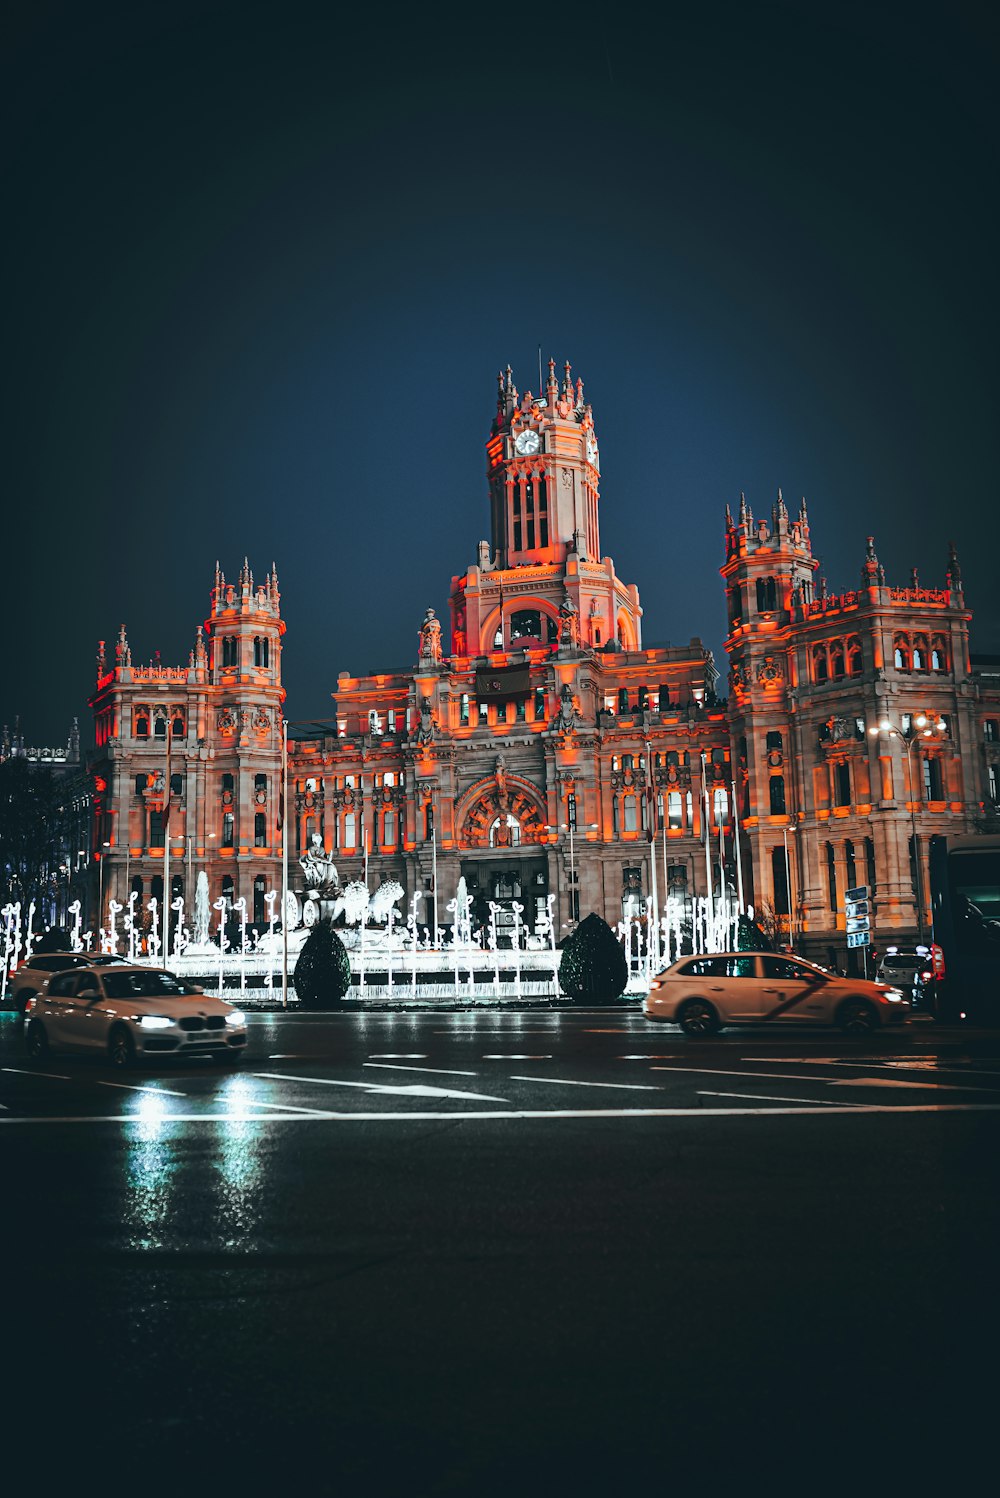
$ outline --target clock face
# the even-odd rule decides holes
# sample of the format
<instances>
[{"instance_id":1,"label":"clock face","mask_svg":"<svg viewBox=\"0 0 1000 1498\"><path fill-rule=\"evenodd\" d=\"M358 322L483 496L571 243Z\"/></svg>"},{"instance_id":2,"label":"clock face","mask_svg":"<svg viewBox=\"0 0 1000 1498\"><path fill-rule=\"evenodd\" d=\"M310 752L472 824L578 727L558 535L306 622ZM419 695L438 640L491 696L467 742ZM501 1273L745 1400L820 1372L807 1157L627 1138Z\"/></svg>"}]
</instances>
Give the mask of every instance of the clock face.
<instances>
[{"instance_id":1,"label":"clock face","mask_svg":"<svg viewBox=\"0 0 1000 1498\"><path fill-rule=\"evenodd\" d=\"M518 453L523 455L536 453L539 449L540 441L537 432L527 430L519 433L515 440L515 448Z\"/></svg>"},{"instance_id":2,"label":"clock face","mask_svg":"<svg viewBox=\"0 0 1000 1498\"><path fill-rule=\"evenodd\" d=\"M588 435L586 448L587 458L590 463L596 468L598 467L598 450L596 442L592 435Z\"/></svg>"}]
</instances>

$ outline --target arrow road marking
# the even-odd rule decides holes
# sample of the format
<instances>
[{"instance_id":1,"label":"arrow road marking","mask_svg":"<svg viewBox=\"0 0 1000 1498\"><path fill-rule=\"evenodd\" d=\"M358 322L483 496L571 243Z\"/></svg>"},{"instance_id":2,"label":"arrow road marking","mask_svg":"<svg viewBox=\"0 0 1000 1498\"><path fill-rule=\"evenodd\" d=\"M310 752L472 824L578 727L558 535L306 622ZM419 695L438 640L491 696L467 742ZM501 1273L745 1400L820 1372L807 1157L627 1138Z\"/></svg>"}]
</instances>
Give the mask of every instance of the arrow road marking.
<instances>
[{"instance_id":1,"label":"arrow road marking","mask_svg":"<svg viewBox=\"0 0 1000 1498\"><path fill-rule=\"evenodd\" d=\"M607 1088L618 1090L665 1090L653 1084L619 1084L538 1077L513 1076L510 1080L518 1080L549 1085L564 1085Z\"/></svg>"},{"instance_id":2,"label":"arrow road marking","mask_svg":"<svg viewBox=\"0 0 1000 1498\"><path fill-rule=\"evenodd\" d=\"M437 1068L429 1068L393 1065L393 1063L377 1061L364 1062L364 1066L382 1069L387 1069L458 1076L475 1076L476 1072L465 1070L456 1070Z\"/></svg>"},{"instance_id":3,"label":"arrow road marking","mask_svg":"<svg viewBox=\"0 0 1000 1498\"><path fill-rule=\"evenodd\" d=\"M257 1077L281 1081L296 1081L308 1084L328 1085L338 1087L358 1088L372 1094L446 1097L450 1098L484 1100L503 1102L507 1100L470 1092L436 1088L421 1084L411 1084L404 1086L394 1086L373 1082L287 1076L279 1074L255 1073Z\"/></svg>"}]
</instances>

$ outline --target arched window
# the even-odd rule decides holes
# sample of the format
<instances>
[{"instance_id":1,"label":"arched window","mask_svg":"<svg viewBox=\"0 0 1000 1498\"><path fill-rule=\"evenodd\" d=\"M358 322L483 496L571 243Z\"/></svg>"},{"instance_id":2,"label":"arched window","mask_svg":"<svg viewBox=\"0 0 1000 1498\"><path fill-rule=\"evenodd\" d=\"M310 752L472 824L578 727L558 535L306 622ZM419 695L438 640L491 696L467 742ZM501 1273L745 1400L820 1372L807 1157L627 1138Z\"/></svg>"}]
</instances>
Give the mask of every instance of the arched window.
<instances>
[{"instance_id":1,"label":"arched window","mask_svg":"<svg viewBox=\"0 0 1000 1498\"><path fill-rule=\"evenodd\" d=\"M947 654L944 642L940 637L935 637L932 643L931 652L931 670L935 672L945 672L947 668Z\"/></svg>"},{"instance_id":2,"label":"arched window","mask_svg":"<svg viewBox=\"0 0 1000 1498\"><path fill-rule=\"evenodd\" d=\"M777 586L776 579L772 576L757 579L756 587L757 591L757 607L759 612L774 612L778 609L777 596Z\"/></svg>"},{"instance_id":3,"label":"arched window","mask_svg":"<svg viewBox=\"0 0 1000 1498\"><path fill-rule=\"evenodd\" d=\"M136 716L135 725L135 737L149 737L150 727L148 713L144 711L140 711Z\"/></svg>"},{"instance_id":4,"label":"arched window","mask_svg":"<svg viewBox=\"0 0 1000 1498\"><path fill-rule=\"evenodd\" d=\"M860 676L863 671L863 654L860 638L852 637L847 641L848 661L848 668L850 676Z\"/></svg>"},{"instance_id":5,"label":"arched window","mask_svg":"<svg viewBox=\"0 0 1000 1498\"><path fill-rule=\"evenodd\" d=\"M775 775L769 778L770 815L784 815L786 810L784 775Z\"/></svg>"},{"instance_id":6,"label":"arched window","mask_svg":"<svg viewBox=\"0 0 1000 1498\"><path fill-rule=\"evenodd\" d=\"M519 823L508 812L505 817L495 819L490 827L489 842L489 847L511 847L520 845L521 837L521 829Z\"/></svg>"},{"instance_id":7,"label":"arched window","mask_svg":"<svg viewBox=\"0 0 1000 1498\"><path fill-rule=\"evenodd\" d=\"M906 671L910 670L910 654L909 643L905 636L896 636L894 640L893 655L895 669Z\"/></svg>"},{"instance_id":8,"label":"arched window","mask_svg":"<svg viewBox=\"0 0 1000 1498\"><path fill-rule=\"evenodd\" d=\"M167 720L162 717L156 719L154 726L154 736L159 739L165 739L167 736Z\"/></svg>"},{"instance_id":9,"label":"arched window","mask_svg":"<svg viewBox=\"0 0 1000 1498\"><path fill-rule=\"evenodd\" d=\"M497 650L502 650L504 646L502 617L498 622L493 641L493 648Z\"/></svg>"},{"instance_id":10,"label":"arched window","mask_svg":"<svg viewBox=\"0 0 1000 1498\"><path fill-rule=\"evenodd\" d=\"M825 645L816 645L813 650L813 679L818 683L826 682L829 678L829 670L827 654Z\"/></svg>"},{"instance_id":11,"label":"arched window","mask_svg":"<svg viewBox=\"0 0 1000 1498\"><path fill-rule=\"evenodd\" d=\"M512 644L515 639L529 638L541 639L541 616L539 610L519 610L510 615L510 637Z\"/></svg>"},{"instance_id":12,"label":"arched window","mask_svg":"<svg viewBox=\"0 0 1000 1498\"><path fill-rule=\"evenodd\" d=\"M913 670L920 671L928 669L929 662L926 638L918 635L913 641L912 662Z\"/></svg>"},{"instance_id":13,"label":"arched window","mask_svg":"<svg viewBox=\"0 0 1000 1498\"><path fill-rule=\"evenodd\" d=\"M174 737L183 737L185 730L185 722L183 716L175 715L171 721L171 732Z\"/></svg>"},{"instance_id":14,"label":"arched window","mask_svg":"<svg viewBox=\"0 0 1000 1498\"><path fill-rule=\"evenodd\" d=\"M845 656L843 644L839 641L835 641L831 647L830 654L832 675L835 680L842 679L845 675Z\"/></svg>"}]
</instances>

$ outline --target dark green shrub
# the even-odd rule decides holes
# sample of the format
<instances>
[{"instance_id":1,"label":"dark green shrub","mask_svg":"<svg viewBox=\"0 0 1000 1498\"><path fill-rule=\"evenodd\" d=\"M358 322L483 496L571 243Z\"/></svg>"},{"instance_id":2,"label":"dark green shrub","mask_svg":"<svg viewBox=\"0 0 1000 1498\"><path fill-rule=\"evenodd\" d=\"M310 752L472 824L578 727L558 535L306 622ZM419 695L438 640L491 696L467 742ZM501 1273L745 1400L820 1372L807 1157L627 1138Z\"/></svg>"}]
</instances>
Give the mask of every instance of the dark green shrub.
<instances>
[{"instance_id":1,"label":"dark green shrub","mask_svg":"<svg viewBox=\"0 0 1000 1498\"><path fill-rule=\"evenodd\" d=\"M293 982L301 1008L318 1010L334 1008L350 990L351 971L348 953L328 918L323 918L313 926L304 944L294 969Z\"/></svg>"},{"instance_id":2,"label":"dark green shrub","mask_svg":"<svg viewBox=\"0 0 1000 1498\"><path fill-rule=\"evenodd\" d=\"M589 1003L613 1002L624 992L628 979L628 965L621 945L608 924L595 913L590 913L563 944L558 980L562 991L578 1002Z\"/></svg>"},{"instance_id":3,"label":"dark green shrub","mask_svg":"<svg viewBox=\"0 0 1000 1498\"><path fill-rule=\"evenodd\" d=\"M745 913L739 916L736 949L740 951L772 951L772 944L760 926Z\"/></svg>"}]
</instances>

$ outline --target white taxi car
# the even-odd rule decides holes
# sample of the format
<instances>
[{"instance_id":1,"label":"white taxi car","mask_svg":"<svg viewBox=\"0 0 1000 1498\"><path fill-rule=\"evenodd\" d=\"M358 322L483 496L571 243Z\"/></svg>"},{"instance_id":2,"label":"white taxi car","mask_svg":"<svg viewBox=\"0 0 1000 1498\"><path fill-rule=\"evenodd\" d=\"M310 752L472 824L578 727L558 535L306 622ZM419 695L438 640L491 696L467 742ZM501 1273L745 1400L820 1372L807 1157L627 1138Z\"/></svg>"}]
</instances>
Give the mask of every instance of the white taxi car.
<instances>
[{"instance_id":1,"label":"white taxi car","mask_svg":"<svg viewBox=\"0 0 1000 1498\"><path fill-rule=\"evenodd\" d=\"M236 1059L247 1043L246 1016L238 1009L163 969L127 965L120 962L54 973L28 1004L25 1014L25 1042L30 1056L43 1059L49 1050L77 1050L105 1056L115 1067L127 1067L141 1057L177 1055L187 1059L199 1054Z\"/></svg>"},{"instance_id":2,"label":"white taxi car","mask_svg":"<svg viewBox=\"0 0 1000 1498\"><path fill-rule=\"evenodd\" d=\"M802 958L777 953L733 952L683 957L655 978L642 1008L647 1019L676 1022L689 1035L708 1035L729 1024L777 1023L835 1025L848 1034L868 1034L884 1026L907 1022L911 1005L900 989L883 983L838 976Z\"/></svg>"}]
</instances>

